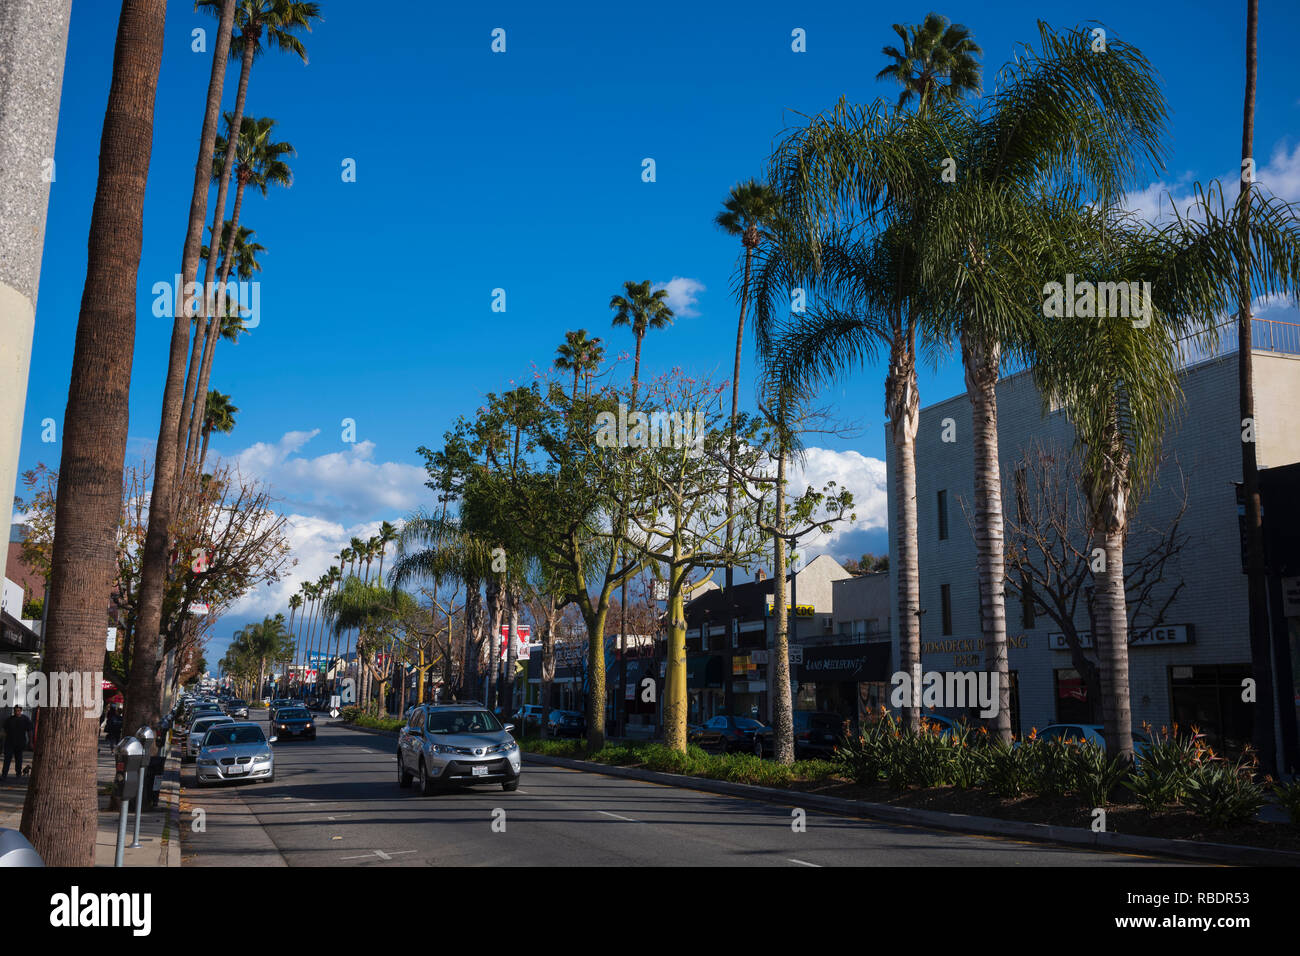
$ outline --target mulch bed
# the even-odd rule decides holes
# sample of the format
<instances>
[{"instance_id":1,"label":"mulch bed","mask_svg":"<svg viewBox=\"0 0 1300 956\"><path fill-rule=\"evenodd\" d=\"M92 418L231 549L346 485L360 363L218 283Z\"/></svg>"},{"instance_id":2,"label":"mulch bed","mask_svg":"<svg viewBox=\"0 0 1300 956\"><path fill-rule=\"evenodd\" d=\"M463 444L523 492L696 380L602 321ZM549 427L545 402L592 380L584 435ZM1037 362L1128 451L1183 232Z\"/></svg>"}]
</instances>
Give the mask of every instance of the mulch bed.
<instances>
[{"instance_id":1,"label":"mulch bed","mask_svg":"<svg viewBox=\"0 0 1300 956\"><path fill-rule=\"evenodd\" d=\"M795 781L790 788L798 791L885 804L893 806L1087 829L1092 825L1092 809L1081 805L1077 798L1032 796L1005 798L984 791L950 788L897 790L885 783L867 786L836 779L817 783ZM1136 803L1113 803L1106 807L1106 831L1123 834L1239 845L1279 850L1300 851L1300 828L1286 823L1253 822L1230 828L1214 828L1185 810L1174 808L1151 814Z\"/></svg>"}]
</instances>

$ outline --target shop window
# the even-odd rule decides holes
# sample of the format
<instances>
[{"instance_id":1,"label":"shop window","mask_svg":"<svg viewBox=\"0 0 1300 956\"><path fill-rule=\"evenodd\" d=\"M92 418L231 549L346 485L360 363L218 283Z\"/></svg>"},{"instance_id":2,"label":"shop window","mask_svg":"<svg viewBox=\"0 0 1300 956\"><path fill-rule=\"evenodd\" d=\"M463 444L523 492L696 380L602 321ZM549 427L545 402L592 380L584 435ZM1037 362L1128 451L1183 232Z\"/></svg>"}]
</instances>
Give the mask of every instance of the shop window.
<instances>
[{"instance_id":1,"label":"shop window","mask_svg":"<svg viewBox=\"0 0 1300 956\"><path fill-rule=\"evenodd\" d=\"M937 493L937 502L938 534L939 540L947 540L949 536L947 498L947 494L946 490L939 490Z\"/></svg>"},{"instance_id":2,"label":"shop window","mask_svg":"<svg viewBox=\"0 0 1300 956\"><path fill-rule=\"evenodd\" d=\"M952 613L950 587L949 583L940 585L941 597L941 615L942 635L947 636L952 635Z\"/></svg>"},{"instance_id":3,"label":"shop window","mask_svg":"<svg viewBox=\"0 0 1300 956\"><path fill-rule=\"evenodd\" d=\"M1054 672L1055 697L1056 701L1056 722L1061 723L1074 723L1085 724L1098 723L1095 701L1090 700L1087 686L1081 675L1075 669L1061 669Z\"/></svg>"},{"instance_id":4,"label":"shop window","mask_svg":"<svg viewBox=\"0 0 1300 956\"><path fill-rule=\"evenodd\" d=\"M1233 665L1170 666L1171 719L1183 728L1196 727L1210 739L1211 744L1235 756L1251 741L1253 730L1252 705L1241 701L1242 682L1253 675L1250 664Z\"/></svg>"}]
</instances>

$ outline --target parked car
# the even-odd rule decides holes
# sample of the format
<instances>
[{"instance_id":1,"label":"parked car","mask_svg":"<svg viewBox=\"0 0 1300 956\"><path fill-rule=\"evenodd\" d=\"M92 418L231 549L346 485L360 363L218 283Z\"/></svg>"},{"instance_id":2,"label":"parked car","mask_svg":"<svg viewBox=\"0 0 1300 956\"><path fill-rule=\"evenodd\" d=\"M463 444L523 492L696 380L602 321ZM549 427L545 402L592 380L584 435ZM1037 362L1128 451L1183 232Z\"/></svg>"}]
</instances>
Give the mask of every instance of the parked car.
<instances>
[{"instance_id":1,"label":"parked car","mask_svg":"<svg viewBox=\"0 0 1300 956\"><path fill-rule=\"evenodd\" d=\"M190 762L196 757L202 741L208 729L215 725L234 722L231 718L225 715L207 715L197 717L188 729L182 742L182 762Z\"/></svg>"},{"instance_id":2,"label":"parked car","mask_svg":"<svg viewBox=\"0 0 1300 956\"><path fill-rule=\"evenodd\" d=\"M260 779L269 782L274 780L273 752L270 746L277 739L274 735L268 739L259 724L252 722L232 722L209 729L197 754L196 781L200 788L210 783L228 780Z\"/></svg>"},{"instance_id":3,"label":"parked car","mask_svg":"<svg viewBox=\"0 0 1300 956\"><path fill-rule=\"evenodd\" d=\"M316 739L316 730L313 715L302 706L282 706L276 712L275 718L272 722L272 729L277 738L284 739L299 737L312 740Z\"/></svg>"},{"instance_id":4,"label":"parked car","mask_svg":"<svg viewBox=\"0 0 1300 956\"><path fill-rule=\"evenodd\" d=\"M524 705L513 715L512 719L518 727L521 734L527 735L530 731L539 732L546 717L545 709L540 705Z\"/></svg>"},{"instance_id":5,"label":"parked car","mask_svg":"<svg viewBox=\"0 0 1300 956\"><path fill-rule=\"evenodd\" d=\"M705 722L696 738L701 747L716 749L719 754L731 751L749 752L761 757L774 751L774 731L755 719L725 715L718 715Z\"/></svg>"},{"instance_id":6,"label":"parked car","mask_svg":"<svg viewBox=\"0 0 1300 956\"><path fill-rule=\"evenodd\" d=\"M1099 747L1105 753L1106 745L1103 724L1062 723L1049 725L1037 733L1040 740L1063 739L1067 741L1088 741ZM1135 762L1139 762L1148 751L1151 741L1145 732L1134 730L1132 734Z\"/></svg>"},{"instance_id":7,"label":"parked car","mask_svg":"<svg viewBox=\"0 0 1300 956\"><path fill-rule=\"evenodd\" d=\"M554 737L580 737L585 734L585 715L577 711L556 709L551 711L547 717L547 727L548 735Z\"/></svg>"},{"instance_id":8,"label":"parked car","mask_svg":"<svg viewBox=\"0 0 1300 956\"><path fill-rule=\"evenodd\" d=\"M409 787L413 779L418 777L422 794L428 796L447 786L460 786L499 782L504 791L511 792L518 788L521 771L521 755L518 745L510 734L514 724L502 725L492 713L483 707L456 705L419 705L399 734L397 749L397 773L399 787Z\"/></svg>"},{"instance_id":9,"label":"parked car","mask_svg":"<svg viewBox=\"0 0 1300 956\"><path fill-rule=\"evenodd\" d=\"M233 698L226 702L225 707L225 713L231 717L249 719L249 710L247 702L241 699Z\"/></svg>"},{"instance_id":10,"label":"parked car","mask_svg":"<svg viewBox=\"0 0 1300 956\"><path fill-rule=\"evenodd\" d=\"M807 757L827 757L834 753L836 745L842 741L844 733L844 719L838 714L831 712L803 711L794 711L792 717L795 755L798 760Z\"/></svg>"}]
</instances>

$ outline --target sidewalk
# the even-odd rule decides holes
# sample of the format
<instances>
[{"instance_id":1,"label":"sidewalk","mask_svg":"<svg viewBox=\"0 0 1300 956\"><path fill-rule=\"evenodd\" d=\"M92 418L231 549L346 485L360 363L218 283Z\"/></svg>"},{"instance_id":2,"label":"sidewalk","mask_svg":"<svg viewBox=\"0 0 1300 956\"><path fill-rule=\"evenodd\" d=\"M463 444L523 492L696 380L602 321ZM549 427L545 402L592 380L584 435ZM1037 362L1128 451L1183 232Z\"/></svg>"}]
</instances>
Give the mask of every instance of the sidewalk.
<instances>
[{"instance_id":1,"label":"sidewalk","mask_svg":"<svg viewBox=\"0 0 1300 956\"><path fill-rule=\"evenodd\" d=\"M140 849L131 849L136 816L133 798L128 823L123 861L124 866L180 866L179 817L179 758L173 749L166 760L157 810L146 808L140 822ZM114 776L114 761L102 736L98 741L97 799L100 812L93 865L112 867L115 860L120 812L111 809L109 792ZM19 829L29 777L19 777L12 772L0 788L0 827ZM30 766L32 753L27 753L24 766Z\"/></svg>"}]
</instances>

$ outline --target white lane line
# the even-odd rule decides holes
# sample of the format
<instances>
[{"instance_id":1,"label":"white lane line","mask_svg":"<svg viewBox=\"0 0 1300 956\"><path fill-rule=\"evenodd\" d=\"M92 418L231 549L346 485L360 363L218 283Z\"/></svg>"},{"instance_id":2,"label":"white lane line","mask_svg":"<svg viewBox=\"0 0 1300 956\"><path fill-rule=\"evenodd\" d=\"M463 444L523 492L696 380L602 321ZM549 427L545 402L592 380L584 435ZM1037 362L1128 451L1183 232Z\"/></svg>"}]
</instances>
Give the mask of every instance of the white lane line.
<instances>
[{"instance_id":1,"label":"white lane line","mask_svg":"<svg viewBox=\"0 0 1300 956\"><path fill-rule=\"evenodd\" d=\"M792 858L788 858L788 862L798 864L804 866L816 868L821 868L820 865Z\"/></svg>"},{"instance_id":2,"label":"white lane line","mask_svg":"<svg viewBox=\"0 0 1300 956\"><path fill-rule=\"evenodd\" d=\"M393 851L390 853L377 849L366 854L340 858L341 861L377 858L384 861L392 860L392 856L418 852L414 850Z\"/></svg>"},{"instance_id":3,"label":"white lane line","mask_svg":"<svg viewBox=\"0 0 1300 956\"><path fill-rule=\"evenodd\" d=\"M606 811L601 810L595 812L626 822L641 822L630 818Z\"/></svg>"}]
</instances>

